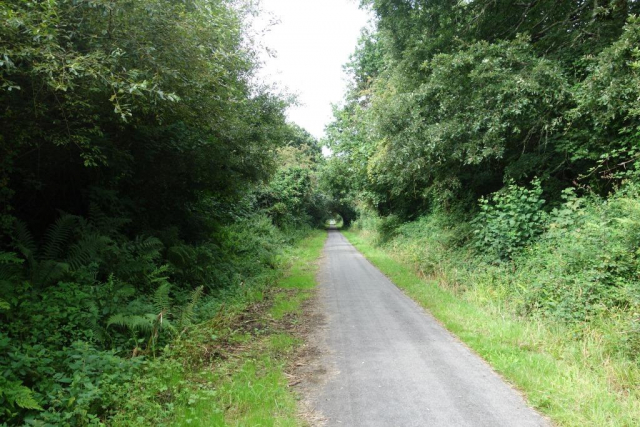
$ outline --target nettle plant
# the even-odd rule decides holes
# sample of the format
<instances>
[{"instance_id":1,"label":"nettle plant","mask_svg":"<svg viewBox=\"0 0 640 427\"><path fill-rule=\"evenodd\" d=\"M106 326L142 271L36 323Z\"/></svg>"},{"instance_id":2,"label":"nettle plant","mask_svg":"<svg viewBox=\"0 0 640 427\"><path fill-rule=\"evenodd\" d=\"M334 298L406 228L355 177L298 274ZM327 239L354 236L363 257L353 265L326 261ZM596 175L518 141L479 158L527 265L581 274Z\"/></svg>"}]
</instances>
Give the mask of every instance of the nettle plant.
<instances>
[{"instance_id":1,"label":"nettle plant","mask_svg":"<svg viewBox=\"0 0 640 427\"><path fill-rule=\"evenodd\" d=\"M531 242L544 231L549 215L542 209L546 202L542 197L542 189L539 179L534 179L531 188L519 186L512 181L503 189L479 200L480 211L473 222L474 232L474 246L481 252L494 259L501 261L511 259L516 252Z\"/></svg>"}]
</instances>

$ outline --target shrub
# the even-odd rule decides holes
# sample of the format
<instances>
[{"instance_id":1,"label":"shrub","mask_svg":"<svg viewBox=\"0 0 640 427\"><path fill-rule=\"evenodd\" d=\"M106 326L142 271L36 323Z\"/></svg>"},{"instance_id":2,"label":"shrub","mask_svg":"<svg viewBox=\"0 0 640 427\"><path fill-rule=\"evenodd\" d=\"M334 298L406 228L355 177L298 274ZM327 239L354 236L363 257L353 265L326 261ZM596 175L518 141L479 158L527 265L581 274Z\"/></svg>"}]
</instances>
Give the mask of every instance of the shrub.
<instances>
[{"instance_id":1,"label":"shrub","mask_svg":"<svg viewBox=\"0 0 640 427\"><path fill-rule=\"evenodd\" d=\"M538 179L533 181L531 189L519 186L511 182L502 190L486 198L481 198L479 203L480 211L473 222L475 237L474 244L477 250L492 259L501 260L511 259L517 251L529 244L544 231L548 216L543 209L545 201L542 197L542 189Z\"/></svg>"},{"instance_id":2,"label":"shrub","mask_svg":"<svg viewBox=\"0 0 640 427\"><path fill-rule=\"evenodd\" d=\"M535 244L514 259L517 267L514 277L517 292L522 295L522 305L526 313L540 312L564 321L583 321L617 309L628 312L637 309L640 304L640 286L638 282L640 234L640 186L630 183L606 200L597 198L577 199L570 190L565 193L565 203L551 213L548 229Z\"/></svg>"}]
</instances>

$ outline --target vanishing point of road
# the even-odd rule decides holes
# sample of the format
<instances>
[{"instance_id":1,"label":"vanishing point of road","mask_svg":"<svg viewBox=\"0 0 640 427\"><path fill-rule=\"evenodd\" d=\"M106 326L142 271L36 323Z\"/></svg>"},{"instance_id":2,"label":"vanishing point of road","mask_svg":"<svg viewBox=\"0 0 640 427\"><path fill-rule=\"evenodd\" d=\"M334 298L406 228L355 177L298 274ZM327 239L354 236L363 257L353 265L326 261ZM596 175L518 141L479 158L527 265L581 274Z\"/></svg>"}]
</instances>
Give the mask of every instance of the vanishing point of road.
<instances>
[{"instance_id":1,"label":"vanishing point of road","mask_svg":"<svg viewBox=\"0 0 640 427\"><path fill-rule=\"evenodd\" d=\"M369 262L336 230L330 230L319 275L321 304L326 315L326 340L327 352L324 362L332 373L310 401L327 426L385 426L510 427L549 426L548 422L527 405L519 394L502 380L486 363L457 340L428 313L403 293Z\"/></svg>"}]
</instances>

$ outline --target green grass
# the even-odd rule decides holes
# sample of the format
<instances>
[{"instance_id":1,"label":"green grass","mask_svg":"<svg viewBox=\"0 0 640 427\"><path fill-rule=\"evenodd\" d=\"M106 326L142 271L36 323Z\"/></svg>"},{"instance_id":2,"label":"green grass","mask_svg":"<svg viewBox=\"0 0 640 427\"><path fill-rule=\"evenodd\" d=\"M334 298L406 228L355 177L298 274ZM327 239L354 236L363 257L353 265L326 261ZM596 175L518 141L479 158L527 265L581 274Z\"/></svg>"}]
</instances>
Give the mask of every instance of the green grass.
<instances>
[{"instance_id":1,"label":"green grass","mask_svg":"<svg viewBox=\"0 0 640 427\"><path fill-rule=\"evenodd\" d=\"M177 407L171 424L177 426L220 426L229 425L246 426L291 426L298 425L296 413L296 398L288 389L286 378L283 373L283 362L272 354L260 356L251 353L252 357L239 363L220 368L216 376L212 377L211 387L197 394L184 404Z\"/></svg>"},{"instance_id":2,"label":"green grass","mask_svg":"<svg viewBox=\"0 0 640 427\"><path fill-rule=\"evenodd\" d=\"M278 333L270 336L269 342L269 346L272 351L278 354L290 354L296 347L303 342L298 338L286 333Z\"/></svg>"},{"instance_id":3,"label":"green grass","mask_svg":"<svg viewBox=\"0 0 640 427\"><path fill-rule=\"evenodd\" d=\"M566 326L545 321L518 317L484 296L474 295L472 291L462 295L439 285L436 279L426 280L418 276L409 265L383 249L374 246L371 240L363 234L347 231L345 235L365 256L407 294L426 308L453 333L479 354L510 382L523 391L531 405L550 417L557 425L581 427L627 426L640 426L640 371L636 363L612 358L603 348L602 341L607 331L595 327L581 331L581 339L573 339L575 334Z\"/></svg>"},{"instance_id":4,"label":"green grass","mask_svg":"<svg viewBox=\"0 0 640 427\"><path fill-rule=\"evenodd\" d=\"M307 299L312 295L310 292L299 292L293 293L282 293L276 295L274 304L270 310L270 314L274 319L279 320L290 314L299 314L301 309L302 302Z\"/></svg>"},{"instance_id":5,"label":"green grass","mask_svg":"<svg viewBox=\"0 0 640 427\"><path fill-rule=\"evenodd\" d=\"M290 389L284 371L302 340L288 332L286 325L300 321L301 303L312 295L311 289L315 286L316 259L320 256L326 237L326 231L318 230L296 244L282 258L279 279L272 284L261 289L247 289L243 300L222 310L208 322L194 328L183 341L175 343L162 357L148 364L145 372L128 392L133 396L129 403L114 419L111 425L128 426L295 426L303 424L298 416L297 397ZM242 328L248 317L255 326L250 332Z\"/></svg>"}]
</instances>

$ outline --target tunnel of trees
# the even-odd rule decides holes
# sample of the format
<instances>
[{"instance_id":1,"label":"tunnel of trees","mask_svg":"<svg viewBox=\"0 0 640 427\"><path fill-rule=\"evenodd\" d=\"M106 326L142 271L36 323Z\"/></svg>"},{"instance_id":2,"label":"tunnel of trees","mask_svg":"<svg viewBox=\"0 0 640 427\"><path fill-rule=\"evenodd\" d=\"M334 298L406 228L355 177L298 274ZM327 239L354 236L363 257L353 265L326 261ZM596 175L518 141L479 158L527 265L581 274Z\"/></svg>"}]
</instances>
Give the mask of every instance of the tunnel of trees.
<instances>
[{"instance_id":1,"label":"tunnel of trees","mask_svg":"<svg viewBox=\"0 0 640 427\"><path fill-rule=\"evenodd\" d=\"M470 252L485 270L507 277L516 270L532 280L519 282L519 314L538 313L568 322L584 322L609 309L624 312L624 352L635 361L640 347L639 290L640 188L637 164L640 148L640 2L633 0L472 0L361 0L376 15L346 66L351 84L321 142L284 118L290 97L257 83L258 48L246 25L255 12L251 2L224 0L167 0L95 1L1 1L0 5L0 361L0 418L10 425L87 425L108 419L127 397L113 391L138 373L138 356L156 356L185 326L208 319L207 301L218 302L277 264L277 250L338 214L345 226L373 224L381 243L396 237L433 236L437 254L423 254L429 265L444 265L443 257ZM163 312L173 326L160 332ZM323 143L333 151L329 159L321 155ZM78 360L93 364L79 370ZM463 265L479 266L465 257Z\"/></svg>"}]
</instances>

